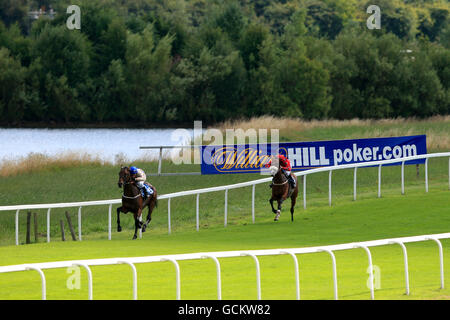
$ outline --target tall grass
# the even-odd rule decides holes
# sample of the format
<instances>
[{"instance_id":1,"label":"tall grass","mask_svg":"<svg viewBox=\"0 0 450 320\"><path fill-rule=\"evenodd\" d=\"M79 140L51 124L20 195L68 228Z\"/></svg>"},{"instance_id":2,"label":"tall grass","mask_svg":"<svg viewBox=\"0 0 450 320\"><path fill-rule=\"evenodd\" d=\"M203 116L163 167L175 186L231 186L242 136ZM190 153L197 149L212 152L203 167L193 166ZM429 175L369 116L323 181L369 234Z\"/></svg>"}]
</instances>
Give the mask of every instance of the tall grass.
<instances>
[{"instance_id":1,"label":"tall grass","mask_svg":"<svg viewBox=\"0 0 450 320\"><path fill-rule=\"evenodd\" d=\"M450 123L450 115L444 116L436 116L425 119L407 118L385 119L360 119L338 120L334 119L322 120L313 120L309 121L299 118L277 117L269 115L264 115L266 116L254 117L248 119L230 120L224 122L215 127L223 130L227 128L241 128L245 130L252 128L254 129L265 128L273 128L303 131L318 128L338 128L354 126L361 127L370 127L384 125L399 125L425 123Z\"/></svg>"},{"instance_id":2,"label":"tall grass","mask_svg":"<svg viewBox=\"0 0 450 320\"><path fill-rule=\"evenodd\" d=\"M427 134L427 145L429 150L438 151L446 151L450 150L450 116L437 116L426 119L404 118L373 120L369 119L333 120L314 120L308 121L298 118L291 118L266 116L224 122L215 127L223 131L229 128L239 128L243 130L254 129L278 129L280 133L280 141L299 141L325 139L329 140L340 139L352 139L386 137L403 136L423 134Z\"/></svg>"},{"instance_id":3,"label":"tall grass","mask_svg":"<svg viewBox=\"0 0 450 320\"><path fill-rule=\"evenodd\" d=\"M31 153L24 157L21 157L17 159L7 159L2 161L0 165L0 177L15 176L19 174L24 174L37 172L52 169L60 169L78 167L89 164L90 165L111 165L111 163L100 159L98 156L93 156L86 153L67 152L54 156L50 156L39 153Z\"/></svg>"}]
</instances>

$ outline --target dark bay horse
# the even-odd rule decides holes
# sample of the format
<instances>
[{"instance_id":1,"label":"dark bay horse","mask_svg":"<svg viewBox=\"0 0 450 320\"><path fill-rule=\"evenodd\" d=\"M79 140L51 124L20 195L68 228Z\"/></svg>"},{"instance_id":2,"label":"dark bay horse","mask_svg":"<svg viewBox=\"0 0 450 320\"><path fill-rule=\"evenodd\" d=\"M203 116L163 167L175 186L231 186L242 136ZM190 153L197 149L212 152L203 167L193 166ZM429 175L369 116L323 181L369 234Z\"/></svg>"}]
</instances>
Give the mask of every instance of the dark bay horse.
<instances>
[{"instance_id":1,"label":"dark bay horse","mask_svg":"<svg viewBox=\"0 0 450 320\"><path fill-rule=\"evenodd\" d=\"M271 205L272 211L276 215L273 221L278 221L281 214L281 208L282 204L287 198L291 197L291 206L290 210L291 214L291 221L293 221L294 207L296 203L296 199L298 194L298 184L297 177L291 171L291 174L296 183L295 188L292 188L289 183L288 179L282 171L279 165L270 167L271 175L273 176L272 195L269 201ZM277 201L278 205L278 209L276 211L273 205L273 201Z\"/></svg>"},{"instance_id":2,"label":"dark bay horse","mask_svg":"<svg viewBox=\"0 0 450 320\"><path fill-rule=\"evenodd\" d=\"M145 232L147 227L151 220L151 215L153 210L157 204L157 191L152 185L151 187L154 193L144 201L140 191L132 178L128 167L122 167L119 173L119 178L118 185L121 189L123 185L122 206L117 208L117 225L118 223L117 231L120 233L122 229L120 225L120 212L126 213L131 212L134 214L135 224L135 232L133 238L134 241L137 237L137 230L142 227L142 232ZM148 207L148 215L145 223L142 222L142 212L145 207Z\"/></svg>"}]
</instances>

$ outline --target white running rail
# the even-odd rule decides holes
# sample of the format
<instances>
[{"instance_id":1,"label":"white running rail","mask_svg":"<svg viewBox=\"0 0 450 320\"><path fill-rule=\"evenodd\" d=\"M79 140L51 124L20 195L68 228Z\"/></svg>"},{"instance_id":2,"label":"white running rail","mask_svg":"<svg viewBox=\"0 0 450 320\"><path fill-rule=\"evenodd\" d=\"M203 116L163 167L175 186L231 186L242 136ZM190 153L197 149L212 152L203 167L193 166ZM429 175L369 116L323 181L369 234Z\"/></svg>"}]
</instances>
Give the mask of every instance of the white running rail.
<instances>
[{"instance_id":1,"label":"white running rail","mask_svg":"<svg viewBox=\"0 0 450 320\"><path fill-rule=\"evenodd\" d=\"M64 268L76 266L83 266L88 272L88 299L92 300L93 296L92 273L89 267L98 266L124 264L128 264L131 268L133 275L133 299L137 300L138 295L137 276L136 268L134 264L143 263L151 263L169 261L174 264L176 273L176 299L181 300L180 283L180 268L178 262L186 260L211 259L215 262L216 267L217 289L217 299L221 301L222 293L221 266L218 258L224 258L250 256L255 261L256 275L256 293L257 299L261 299L261 291L260 266L258 256L290 255L294 260L296 291L296 299L300 300L299 262L296 256L300 254L326 252L332 257L334 296L334 300L338 299L337 267L334 252L341 250L348 250L357 248L361 248L365 250L368 256L371 284L369 289L372 301L375 298L374 291L374 283L372 259L371 253L369 247L398 244L402 247L404 259L405 279L405 291L406 295L410 294L408 261L406 243L425 241L433 241L437 243L439 251L440 267L440 288L444 289L444 261L442 245L440 239L450 239L450 233L437 234L397 238L323 246L300 248L277 249L263 250L250 250L183 254L141 257L117 258L65 261L27 264L4 266L0 266L0 273L16 272L30 270L35 270L40 274L42 285L42 299L46 300L46 279L43 270L47 269Z\"/></svg>"},{"instance_id":2,"label":"white running rail","mask_svg":"<svg viewBox=\"0 0 450 320\"><path fill-rule=\"evenodd\" d=\"M381 197L381 167L385 165L402 162L401 178L402 194L404 194L404 167L405 163L412 160L425 159L425 191L428 192L428 159L432 158L449 157L449 191L450 189L450 151L443 153L439 153L419 155L388 160L367 162L363 163L341 165L318 168L299 172L295 172L296 176L303 176L303 206L306 210L306 179L307 175L321 172L329 172L329 204L331 207L332 189L332 172L337 170L354 168L354 199L356 199L356 187L357 181L356 176L358 168L374 166L378 166L378 197ZM111 224L112 204L121 204L121 199L63 203L24 205L0 206L0 211L16 211L15 220L15 243L19 246L19 212L22 210L47 209L47 242L50 242L50 221L51 209L60 208L78 207L78 232L79 240L82 240L81 215L81 211L82 207L91 206L108 205L108 239L111 240L112 228ZM196 195L196 229L199 230L199 221L200 217L199 210L199 206L200 194L221 191L225 191L224 212L224 225L227 226L228 208L228 190L252 186L252 221L255 222L255 185L270 182L272 177L230 185L185 191L162 195L158 197L159 200L168 199L168 233L171 234L171 222L170 199L185 196Z\"/></svg>"}]
</instances>

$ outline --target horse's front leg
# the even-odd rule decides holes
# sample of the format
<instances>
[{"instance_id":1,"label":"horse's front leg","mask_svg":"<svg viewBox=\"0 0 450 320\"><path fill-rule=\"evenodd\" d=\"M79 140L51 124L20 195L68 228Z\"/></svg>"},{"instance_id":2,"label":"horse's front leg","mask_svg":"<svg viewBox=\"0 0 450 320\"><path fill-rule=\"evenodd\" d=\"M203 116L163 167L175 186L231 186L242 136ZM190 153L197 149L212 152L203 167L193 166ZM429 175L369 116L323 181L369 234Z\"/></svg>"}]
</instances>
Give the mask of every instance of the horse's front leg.
<instances>
[{"instance_id":1,"label":"horse's front leg","mask_svg":"<svg viewBox=\"0 0 450 320\"><path fill-rule=\"evenodd\" d=\"M296 203L296 199L295 197L291 197L291 206L290 210L291 214L291 220L293 223L294 219L294 208Z\"/></svg>"},{"instance_id":2,"label":"horse's front leg","mask_svg":"<svg viewBox=\"0 0 450 320\"><path fill-rule=\"evenodd\" d=\"M120 212L121 212L123 207L118 207L117 210L117 231L120 232L122 231L122 229L120 225Z\"/></svg>"},{"instance_id":3,"label":"horse's front leg","mask_svg":"<svg viewBox=\"0 0 450 320\"><path fill-rule=\"evenodd\" d=\"M274 207L273 204L274 199L272 197L271 199L269 199L270 204L271 204L272 211L275 215L277 212Z\"/></svg>"},{"instance_id":4,"label":"horse's front leg","mask_svg":"<svg viewBox=\"0 0 450 320\"><path fill-rule=\"evenodd\" d=\"M283 200L277 200L278 204L278 210L275 211L276 215L274 219L274 221L278 221L281 214L281 207Z\"/></svg>"},{"instance_id":5,"label":"horse's front leg","mask_svg":"<svg viewBox=\"0 0 450 320\"><path fill-rule=\"evenodd\" d=\"M133 238L133 240L137 239L137 233L138 229L142 227L142 211L140 208L136 215L134 215L135 221L135 232Z\"/></svg>"}]
</instances>

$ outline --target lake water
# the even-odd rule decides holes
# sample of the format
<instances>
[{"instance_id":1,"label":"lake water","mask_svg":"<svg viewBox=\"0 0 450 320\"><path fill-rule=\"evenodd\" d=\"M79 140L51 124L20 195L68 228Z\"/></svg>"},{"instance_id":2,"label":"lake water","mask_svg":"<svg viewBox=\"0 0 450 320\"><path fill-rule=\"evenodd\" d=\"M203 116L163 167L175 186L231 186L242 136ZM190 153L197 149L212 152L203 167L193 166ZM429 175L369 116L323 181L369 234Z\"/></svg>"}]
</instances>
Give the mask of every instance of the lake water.
<instances>
[{"instance_id":1,"label":"lake water","mask_svg":"<svg viewBox=\"0 0 450 320\"><path fill-rule=\"evenodd\" d=\"M140 158L155 156L159 155L159 150L143 150L138 148L141 146L157 146L184 145L188 144L193 137L193 129L189 129L183 130L191 136L179 135L180 132L174 132L178 129L21 129L0 129L0 161L7 159L11 160L20 158L26 156L30 153L40 153L51 156L71 152L75 152L86 153L100 158L105 161L115 163L116 157L121 156L130 161Z\"/></svg>"}]
</instances>

